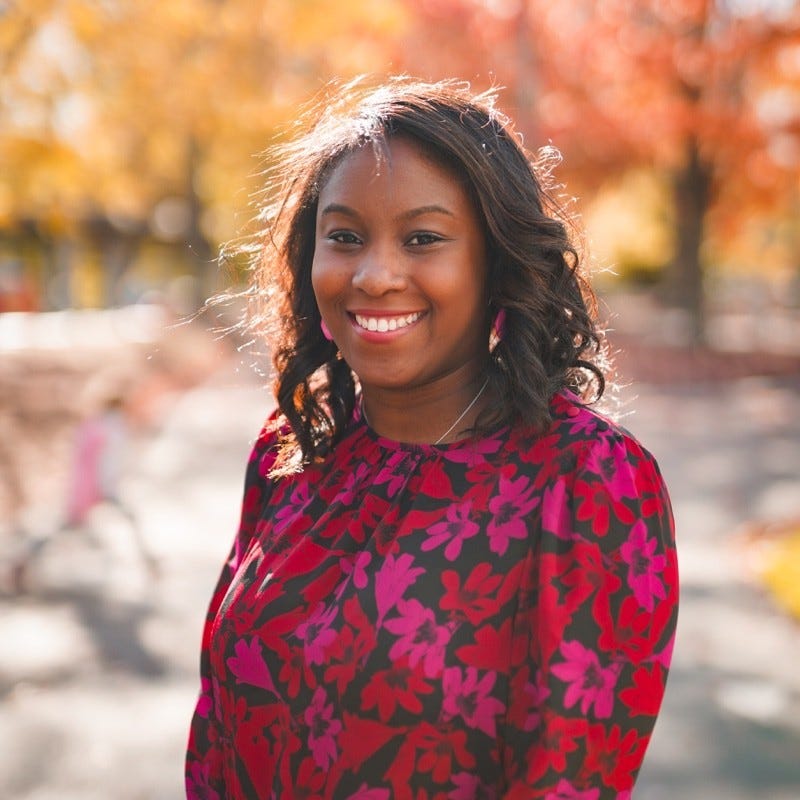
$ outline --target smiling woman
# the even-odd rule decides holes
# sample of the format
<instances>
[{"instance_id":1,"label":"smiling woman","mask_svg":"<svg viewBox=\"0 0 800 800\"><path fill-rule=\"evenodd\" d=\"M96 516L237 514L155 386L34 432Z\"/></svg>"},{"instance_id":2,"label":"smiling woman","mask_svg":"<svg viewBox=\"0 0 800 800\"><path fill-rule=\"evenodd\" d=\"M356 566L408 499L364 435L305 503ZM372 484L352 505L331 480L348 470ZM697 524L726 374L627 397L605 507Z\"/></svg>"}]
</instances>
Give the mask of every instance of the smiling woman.
<instances>
[{"instance_id":1,"label":"smiling woman","mask_svg":"<svg viewBox=\"0 0 800 800\"><path fill-rule=\"evenodd\" d=\"M210 604L201 660L202 691L191 726L186 779L189 800L323 797L355 800L513 798L628 800L663 696L676 620L677 574L670 500L654 459L631 436L588 406L604 389L602 346L578 256L532 162L489 96L474 97L465 85L394 80L373 90L351 86L324 100L306 133L284 150L276 200L262 214L269 225L257 250L257 284L274 303L277 412L266 422L247 467L241 525Z\"/></svg>"}]
</instances>

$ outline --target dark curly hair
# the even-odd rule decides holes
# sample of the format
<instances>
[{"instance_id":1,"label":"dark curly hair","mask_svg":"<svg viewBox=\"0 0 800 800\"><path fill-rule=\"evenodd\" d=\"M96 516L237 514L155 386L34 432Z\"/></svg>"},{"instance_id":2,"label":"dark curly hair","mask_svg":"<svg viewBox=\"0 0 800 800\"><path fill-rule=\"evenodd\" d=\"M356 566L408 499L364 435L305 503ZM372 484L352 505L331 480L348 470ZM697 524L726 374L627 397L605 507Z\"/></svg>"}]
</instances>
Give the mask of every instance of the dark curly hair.
<instances>
[{"instance_id":1,"label":"dark curly hair","mask_svg":"<svg viewBox=\"0 0 800 800\"><path fill-rule=\"evenodd\" d=\"M558 155L551 148L530 159L508 119L495 108L493 93L474 95L467 84L454 81L428 83L400 76L373 88L360 81L326 90L304 117L302 134L272 152L277 164L269 174L259 219L262 229L251 252L256 279L251 295L250 322L261 332L270 334L275 371L275 395L289 431L279 464L298 466L323 457L341 438L357 403L356 377L333 343L324 338L311 279L318 198L328 176L345 156L364 146L382 147L393 137L402 136L463 179L484 224L488 257L487 298L491 317L505 309L505 331L490 355L489 382L498 401L480 415L472 432L479 433L499 424L521 424L540 429L549 421L549 400L556 391L568 387L586 401L599 399L605 389L605 348L596 321L596 301L582 271L578 250L572 240L570 216L547 190L551 167Z\"/></svg>"}]
</instances>

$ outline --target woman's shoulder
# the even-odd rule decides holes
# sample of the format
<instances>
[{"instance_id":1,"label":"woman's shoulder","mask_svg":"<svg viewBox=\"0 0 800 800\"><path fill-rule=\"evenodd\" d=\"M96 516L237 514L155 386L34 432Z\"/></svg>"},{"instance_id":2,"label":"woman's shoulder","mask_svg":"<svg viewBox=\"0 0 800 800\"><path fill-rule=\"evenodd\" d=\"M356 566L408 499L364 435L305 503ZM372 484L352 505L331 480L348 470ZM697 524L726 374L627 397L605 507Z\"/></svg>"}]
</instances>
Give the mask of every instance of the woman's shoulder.
<instances>
[{"instance_id":1,"label":"woman's shoulder","mask_svg":"<svg viewBox=\"0 0 800 800\"><path fill-rule=\"evenodd\" d=\"M248 463L248 474L251 479L270 479L278 462L282 444L290 430L288 422L278 409L274 409L268 415L251 447Z\"/></svg>"},{"instance_id":2,"label":"woman's shoulder","mask_svg":"<svg viewBox=\"0 0 800 800\"><path fill-rule=\"evenodd\" d=\"M654 456L645 448L635 435L607 414L587 404L575 394L566 390L556 394L551 401L551 421L543 438L553 443L553 447L561 451L567 450L574 454L574 464L577 471L589 464L596 468L599 462L607 459L609 463L625 461L633 466L646 465L657 467Z\"/></svg>"}]
</instances>

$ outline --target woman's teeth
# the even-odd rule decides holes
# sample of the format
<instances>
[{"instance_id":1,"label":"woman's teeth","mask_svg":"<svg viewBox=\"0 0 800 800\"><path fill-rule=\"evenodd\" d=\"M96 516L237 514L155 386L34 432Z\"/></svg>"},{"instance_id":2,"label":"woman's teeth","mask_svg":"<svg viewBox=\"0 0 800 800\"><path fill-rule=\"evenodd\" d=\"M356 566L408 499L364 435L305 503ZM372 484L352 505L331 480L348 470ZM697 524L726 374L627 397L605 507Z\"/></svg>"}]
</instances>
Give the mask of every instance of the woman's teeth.
<instances>
[{"instance_id":1,"label":"woman's teeth","mask_svg":"<svg viewBox=\"0 0 800 800\"><path fill-rule=\"evenodd\" d=\"M393 331L407 326L415 322L423 315L420 311L403 316L395 317L369 317L356 314L354 316L356 323L365 330L381 332Z\"/></svg>"}]
</instances>

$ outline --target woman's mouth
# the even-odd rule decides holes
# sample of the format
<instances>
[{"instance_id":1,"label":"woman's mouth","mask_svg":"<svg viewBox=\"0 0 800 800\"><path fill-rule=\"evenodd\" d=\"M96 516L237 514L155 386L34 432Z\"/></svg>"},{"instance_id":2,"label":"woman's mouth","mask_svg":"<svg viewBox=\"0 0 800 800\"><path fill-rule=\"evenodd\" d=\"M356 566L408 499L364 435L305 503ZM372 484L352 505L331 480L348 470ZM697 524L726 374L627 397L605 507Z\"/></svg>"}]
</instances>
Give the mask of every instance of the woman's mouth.
<instances>
[{"instance_id":1,"label":"woman's mouth","mask_svg":"<svg viewBox=\"0 0 800 800\"><path fill-rule=\"evenodd\" d=\"M357 326L367 331L380 333L394 331L407 327L422 318L423 312L414 312L408 314L393 316L373 316L356 313L350 314Z\"/></svg>"}]
</instances>

